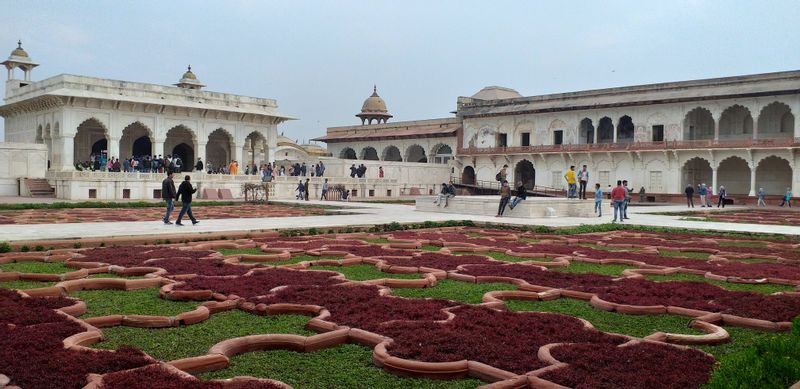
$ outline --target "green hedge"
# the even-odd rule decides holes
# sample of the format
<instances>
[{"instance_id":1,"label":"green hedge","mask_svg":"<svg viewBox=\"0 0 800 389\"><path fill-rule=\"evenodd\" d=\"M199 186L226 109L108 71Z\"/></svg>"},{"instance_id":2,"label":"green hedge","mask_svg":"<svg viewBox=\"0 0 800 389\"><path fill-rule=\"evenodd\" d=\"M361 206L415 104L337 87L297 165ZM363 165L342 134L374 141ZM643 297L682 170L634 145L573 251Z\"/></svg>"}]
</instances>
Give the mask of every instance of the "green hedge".
<instances>
[{"instance_id":1,"label":"green hedge","mask_svg":"<svg viewBox=\"0 0 800 389\"><path fill-rule=\"evenodd\" d=\"M800 316L793 321L793 329L791 334L777 334L747 350L728 355L720 359L719 368L714 371L711 381L706 387L710 389L737 388L784 389L800 381Z\"/></svg>"}]
</instances>

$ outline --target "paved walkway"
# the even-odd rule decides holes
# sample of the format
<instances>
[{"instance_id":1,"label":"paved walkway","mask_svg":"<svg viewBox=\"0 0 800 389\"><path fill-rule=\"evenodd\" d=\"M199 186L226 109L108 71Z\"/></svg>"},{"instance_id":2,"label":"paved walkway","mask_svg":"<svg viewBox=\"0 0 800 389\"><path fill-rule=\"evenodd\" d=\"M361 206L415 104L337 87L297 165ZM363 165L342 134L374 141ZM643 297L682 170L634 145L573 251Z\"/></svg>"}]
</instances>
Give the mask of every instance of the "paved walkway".
<instances>
[{"instance_id":1,"label":"paved walkway","mask_svg":"<svg viewBox=\"0 0 800 389\"><path fill-rule=\"evenodd\" d=\"M529 218L497 217L462 214L451 214L416 211L412 205L373 203L347 203L284 201L290 203L337 205L346 208L344 212L357 214L291 217L222 219L201 220L201 224L180 226L165 225L160 221L16 225L0 225L0 241L10 241L154 235L173 233L180 231L188 234L213 232L246 231L299 228L324 228L346 226L365 226L395 222L404 223L417 223L427 221L467 220L514 225L542 225L554 227L577 226L583 224L601 224L610 222L613 216L609 212L601 218ZM786 226L712 222L683 220L681 216L653 215L658 212L678 212L686 210L685 206L669 205L665 206L629 207L631 219L627 222L637 225L727 231L772 233L800 235L800 226ZM729 207L736 210L744 207Z\"/></svg>"}]
</instances>

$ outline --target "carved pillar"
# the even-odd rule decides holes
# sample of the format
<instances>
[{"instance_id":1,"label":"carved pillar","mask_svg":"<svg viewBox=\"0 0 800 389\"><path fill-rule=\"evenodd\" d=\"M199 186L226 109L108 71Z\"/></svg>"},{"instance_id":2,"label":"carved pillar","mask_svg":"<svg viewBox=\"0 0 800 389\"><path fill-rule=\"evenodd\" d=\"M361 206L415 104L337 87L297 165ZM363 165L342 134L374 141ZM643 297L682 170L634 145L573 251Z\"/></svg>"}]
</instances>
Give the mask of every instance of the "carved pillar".
<instances>
[{"instance_id":1,"label":"carved pillar","mask_svg":"<svg viewBox=\"0 0 800 389\"><path fill-rule=\"evenodd\" d=\"M117 138L109 137L108 140L108 155L109 159L113 157L113 158L117 158L121 159L125 158L119 154L120 150L120 139L118 136Z\"/></svg>"},{"instance_id":2,"label":"carved pillar","mask_svg":"<svg viewBox=\"0 0 800 389\"><path fill-rule=\"evenodd\" d=\"M712 194L716 195L718 194L717 179L717 171L718 171L717 167L712 167Z\"/></svg>"},{"instance_id":3,"label":"carved pillar","mask_svg":"<svg viewBox=\"0 0 800 389\"><path fill-rule=\"evenodd\" d=\"M164 152L165 138L156 138L154 143L153 144L153 154L157 156L162 156L162 159L165 154Z\"/></svg>"},{"instance_id":4,"label":"carved pillar","mask_svg":"<svg viewBox=\"0 0 800 389\"><path fill-rule=\"evenodd\" d=\"M758 139L758 122L759 116L757 115L753 117L753 140Z\"/></svg>"},{"instance_id":5,"label":"carved pillar","mask_svg":"<svg viewBox=\"0 0 800 389\"><path fill-rule=\"evenodd\" d=\"M756 194L756 167L752 160L748 164L750 168L750 187L749 196L755 196Z\"/></svg>"},{"instance_id":6,"label":"carved pillar","mask_svg":"<svg viewBox=\"0 0 800 389\"><path fill-rule=\"evenodd\" d=\"M234 145L234 160L237 161L239 167L238 172L238 174L243 174L246 166L246 163L243 162L244 146L244 145L238 143Z\"/></svg>"},{"instance_id":7,"label":"carved pillar","mask_svg":"<svg viewBox=\"0 0 800 389\"><path fill-rule=\"evenodd\" d=\"M60 155L58 159L59 165L60 166L56 166L56 169L62 171L70 171L74 170L74 138L70 136L60 137Z\"/></svg>"},{"instance_id":8,"label":"carved pillar","mask_svg":"<svg viewBox=\"0 0 800 389\"><path fill-rule=\"evenodd\" d=\"M206 149L207 143L203 142L199 142L198 141L197 146L196 158L201 158L205 167L206 163L207 165L207 160ZM196 161L190 161L191 164L194 165L198 162Z\"/></svg>"}]
</instances>

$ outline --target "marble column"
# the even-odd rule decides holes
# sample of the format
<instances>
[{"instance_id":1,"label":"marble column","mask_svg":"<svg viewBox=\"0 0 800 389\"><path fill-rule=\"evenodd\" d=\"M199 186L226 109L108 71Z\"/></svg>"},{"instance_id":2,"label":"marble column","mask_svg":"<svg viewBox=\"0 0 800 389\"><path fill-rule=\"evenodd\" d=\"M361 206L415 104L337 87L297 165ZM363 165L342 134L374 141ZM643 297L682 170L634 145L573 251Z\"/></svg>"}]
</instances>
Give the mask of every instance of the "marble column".
<instances>
[{"instance_id":1,"label":"marble column","mask_svg":"<svg viewBox=\"0 0 800 389\"><path fill-rule=\"evenodd\" d=\"M749 196L752 196L751 197L756 195L756 166L752 163L749 164L750 170L750 187Z\"/></svg>"},{"instance_id":2,"label":"marble column","mask_svg":"<svg viewBox=\"0 0 800 389\"><path fill-rule=\"evenodd\" d=\"M128 155L124 157L120 155L120 138L114 138L108 137L108 158L117 158L121 159L129 157Z\"/></svg>"},{"instance_id":3,"label":"marble column","mask_svg":"<svg viewBox=\"0 0 800 389\"><path fill-rule=\"evenodd\" d=\"M62 171L74 171L74 138L70 136L64 136L66 137L61 137L58 143L60 144L60 154L57 159L58 159L59 164L55 169Z\"/></svg>"},{"instance_id":4,"label":"marble column","mask_svg":"<svg viewBox=\"0 0 800 389\"><path fill-rule=\"evenodd\" d=\"M153 144L153 153L154 155L159 156L159 155L163 157L165 155L164 151L165 139L163 138L157 138Z\"/></svg>"},{"instance_id":5,"label":"marble column","mask_svg":"<svg viewBox=\"0 0 800 389\"><path fill-rule=\"evenodd\" d=\"M204 166L204 168L207 163L207 156L206 149L207 143L203 142L198 142L197 144L197 148L195 157L199 159L200 157L203 162ZM197 160L191 162L194 166L197 162Z\"/></svg>"},{"instance_id":6,"label":"marble column","mask_svg":"<svg viewBox=\"0 0 800 389\"><path fill-rule=\"evenodd\" d=\"M717 180L717 174L718 170L716 167L712 167L712 188L711 193L715 195L719 194L718 193Z\"/></svg>"},{"instance_id":7,"label":"marble column","mask_svg":"<svg viewBox=\"0 0 800 389\"><path fill-rule=\"evenodd\" d=\"M234 157L233 159L237 161L239 167L238 172L238 174L243 174L246 166L246 163L243 162L244 146L241 144L236 144L232 147L234 147Z\"/></svg>"}]
</instances>

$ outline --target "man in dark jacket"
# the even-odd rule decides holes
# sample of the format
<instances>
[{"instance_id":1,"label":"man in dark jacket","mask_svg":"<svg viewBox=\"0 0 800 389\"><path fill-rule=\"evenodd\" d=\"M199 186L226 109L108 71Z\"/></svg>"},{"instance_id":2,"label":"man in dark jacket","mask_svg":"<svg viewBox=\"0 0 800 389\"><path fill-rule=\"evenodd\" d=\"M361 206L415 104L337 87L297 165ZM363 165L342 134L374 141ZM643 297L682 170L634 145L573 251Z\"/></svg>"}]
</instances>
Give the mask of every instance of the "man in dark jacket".
<instances>
[{"instance_id":1,"label":"man in dark jacket","mask_svg":"<svg viewBox=\"0 0 800 389\"><path fill-rule=\"evenodd\" d=\"M307 178L305 181L304 186L304 199L305 201L309 201L309 181L311 181Z\"/></svg>"},{"instance_id":2,"label":"man in dark jacket","mask_svg":"<svg viewBox=\"0 0 800 389\"><path fill-rule=\"evenodd\" d=\"M176 200L180 199L182 202L182 208L180 212L176 221L176 226L182 226L181 220L185 213L188 216L194 225L200 222L194 218L191 208L192 195L198 190L195 188L193 188L190 182L190 175L185 175L185 181L181 183L177 191Z\"/></svg>"},{"instance_id":3,"label":"man in dark jacket","mask_svg":"<svg viewBox=\"0 0 800 389\"><path fill-rule=\"evenodd\" d=\"M517 181L517 188L516 197L511 201L510 205L510 209L514 209L519 203L527 198L527 189L520 180L518 183Z\"/></svg>"},{"instance_id":4,"label":"man in dark jacket","mask_svg":"<svg viewBox=\"0 0 800 389\"><path fill-rule=\"evenodd\" d=\"M201 172L205 171L204 170L204 165L201 159L202 158L198 158L197 162L195 165L195 170Z\"/></svg>"},{"instance_id":5,"label":"man in dark jacket","mask_svg":"<svg viewBox=\"0 0 800 389\"><path fill-rule=\"evenodd\" d=\"M685 189L685 193L687 200L687 207L694 208L693 199L694 192L695 192L693 187L692 184L688 184L686 188Z\"/></svg>"},{"instance_id":6,"label":"man in dark jacket","mask_svg":"<svg viewBox=\"0 0 800 389\"><path fill-rule=\"evenodd\" d=\"M161 192L162 196L166 203L166 211L165 215L163 219L164 224L172 224L169 219L171 218L171 214L174 208L173 200L176 196L176 191L174 183L172 178L173 174L171 171L167 173L167 177L162 182L162 188Z\"/></svg>"}]
</instances>

